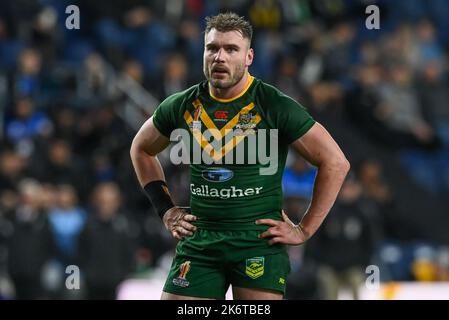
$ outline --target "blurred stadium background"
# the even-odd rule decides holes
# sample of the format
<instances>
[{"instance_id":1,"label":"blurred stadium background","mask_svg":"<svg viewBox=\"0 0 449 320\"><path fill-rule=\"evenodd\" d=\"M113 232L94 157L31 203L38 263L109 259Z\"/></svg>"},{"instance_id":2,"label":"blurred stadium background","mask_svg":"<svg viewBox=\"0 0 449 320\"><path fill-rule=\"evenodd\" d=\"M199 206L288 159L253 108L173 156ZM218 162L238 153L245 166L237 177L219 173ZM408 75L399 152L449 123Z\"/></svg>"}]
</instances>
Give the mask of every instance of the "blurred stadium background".
<instances>
[{"instance_id":1,"label":"blurred stadium background","mask_svg":"<svg viewBox=\"0 0 449 320\"><path fill-rule=\"evenodd\" d=\"M334 136L352 163L352 171L335 206L317 235L303 246L290 248L292 272L288 281L287 299L339 299L449 298L449 84L448 79L449 29L449 0L366 1L358 0L184 0L98 0L92 1L16 0L0 2L0 298L5 299L97 299L158 298L170 264L175 244L138 187L129 157L129 146L136 131L162 99L203 79L202 62L204 16L230 9L247 17L255 28L253 42L255 61L250 70L252 74L276 86L303 104ZM285 210L297 222L310 201L315 169L291 153L284 178ZM176 204L189 205L187 166L174 166L164 154L161 158ZM68 290L65 285L67 265L78 265L81 271L81 290ZM380 9L380 30L366 30L365 7L375 3ZM80 30L68 30L65 26L67 5L80 7ZM365 285L367 265L378 266L381 286L373 292Z\"/></svg>"}]
</instances>

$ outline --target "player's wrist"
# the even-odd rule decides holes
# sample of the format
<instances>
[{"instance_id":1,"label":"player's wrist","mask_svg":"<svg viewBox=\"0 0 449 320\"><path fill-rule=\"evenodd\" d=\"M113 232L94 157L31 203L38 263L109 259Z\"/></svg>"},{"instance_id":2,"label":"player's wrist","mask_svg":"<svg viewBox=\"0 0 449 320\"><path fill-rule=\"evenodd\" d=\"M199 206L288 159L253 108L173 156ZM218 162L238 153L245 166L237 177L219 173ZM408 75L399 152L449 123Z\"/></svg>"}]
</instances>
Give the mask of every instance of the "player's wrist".
<instances>
[{"instance_id":1,"label":"player's wrist","mask_svg":"<svg viewBox=\"0 0 449 320\"><path fill-rule=\"evenodd\" d=\"M303 237L303 242L309 239L309 234L306 230L306 229L302 223L301 222L297 224L296 227L299 231L301 235L302 239Z\"/></svg>"},{"instance_id":2,"label":"player's wrist","mask_svg":"<svg viewBox=\"0 0 449 320\"><path fill-rule=\"evenodd\" d=\"M143 188L146 195L149 199L155 211L162 220L165 214L171 209L175 207L169 193L168 187L165 181L159 180L155 181L152 181L146 184Z\"/></svg>"}]
</instances>

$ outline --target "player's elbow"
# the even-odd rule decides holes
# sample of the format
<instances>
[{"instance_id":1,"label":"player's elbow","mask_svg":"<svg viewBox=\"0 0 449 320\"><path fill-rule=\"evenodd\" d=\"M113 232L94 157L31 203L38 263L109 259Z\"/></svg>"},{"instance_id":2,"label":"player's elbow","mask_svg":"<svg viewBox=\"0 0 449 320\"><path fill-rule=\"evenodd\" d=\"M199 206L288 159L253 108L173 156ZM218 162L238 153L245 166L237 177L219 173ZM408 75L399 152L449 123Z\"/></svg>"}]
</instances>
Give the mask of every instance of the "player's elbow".
<instances>
[{"instance_id":1,"label":"player's elbow","mask_svg":"<svg viewBox=\"0 0 449 320\"><path fill-rule=\"evenodd\" d=\"M350 163L346 157L345 156L341 156L335 163L335 166L338 171L343 175L346 176L348 173L351 167Z\"/></svg>"},{"instance_id":2,"label":"player's elbow","mask_svg":"<svg viewBox=\"0 0 449 320\"><path fill-rule=\"evenodd\" d=\"M336 156L330 157L327 162L326 160L325 166L335 173L344 177L346 176L350 169L350 163L344 155L338 155L340 156Z\"/></svg>"},{"instance_id":3,"label":"player's elbow","mask_svg":"<svg viewBox=\"0 0 449 320\"><path fill-rule=\"evenodd\" d=\"M130 156L132 160L136 159L142 152L142 145L139 140L138 135L136 135L133 140L131 144L130 151Z\"/></svg>"}]
</instances>

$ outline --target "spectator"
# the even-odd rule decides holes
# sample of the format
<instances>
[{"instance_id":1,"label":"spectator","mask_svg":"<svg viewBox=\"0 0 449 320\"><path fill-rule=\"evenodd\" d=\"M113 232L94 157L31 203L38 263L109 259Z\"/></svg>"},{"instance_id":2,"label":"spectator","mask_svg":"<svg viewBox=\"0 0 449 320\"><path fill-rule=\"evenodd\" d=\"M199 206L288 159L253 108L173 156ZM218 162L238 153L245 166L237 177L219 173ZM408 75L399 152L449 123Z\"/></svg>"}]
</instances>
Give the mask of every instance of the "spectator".
<instances>
[{"instance_id":1,"label":"spectator","mask_svg":"<svg viewBox=\"0 0 449 320\"><path fill-rule=\"evenodd\" d=\"M59 184L71 184L76 188L77 192L81 192L84 190L89 190L88 177L82 173L85 170L84 161L71 151L72 146L66 141L59 139L55 139L50 142L48 146L47 154L41 156L40 161L37 161L32 164L32 171L39 179L56 185ZM82 200L84 200L87 195L83 191L83 196Z\"/></svg>"},{"instance_id":2,"label":"spectator","mask_svg":"<svg viewBox=\"0 0 449 320\"><path fill-rule=\"evenodd\" d=\"M423 116L417 96L412 89L412 77L411 72L406 65L395 64L389 71L390 80L382 89L380 93L381 97L381 101L375 110L376 115L387 128L411 135L415 138L417 142L423 145L432 145L435 140L435 134L433 129Z\"/></svg>"},{"instance_id":3,"label":"spectator","mask_svg":"<svg viewBox=\"0 0 449 320\"><path fill-rule=\"evenodd\" d=\"M85 276L89 299L115 299L116 295L115 291L120 282L133 271L134 250L133 245L133 240L130 233L131 228L121 206L122 200L122 195L118 187L115 183L101 183L96 186L93 193L93 209L85 227L80 235L79 256L81 269Z\"/></svg>"},{"instance_id":4,"label":"spectator","mask_svg":"<svg viewBox=\"0 0 449 320\"><path fill-rule=\"evenodd\" d=\"M72 186L68 185L59 185L57 192L56 206L49 211L49 220L52 233L55 240L57 251L56 260L64 266L72 264L75 262L75 256L78 249L78 237L83 227L87 217L85 212L82 208L78 206L78 201L76 192Z\"/></svg>"},{"instance_id":5,"label":"spectator","mask_svg":"<svg viewBox=\"0 0 449 320\"><path fill-rule=\"evenodd\" d=\"M17 299L38 299L46 297L42 289L41 278L43 267L53 254L54 250L54 243L51 234L47 218L46 213L42 211L40 200L41 185L36 181L32 180L23 180L19 187L21 202L11 217L12 229L11 235L7 238L8 256L8 270L14 285Z\"/></svg>"},{"instance_id":6,"label":"spectator","mask_svg":"<svg viewBox=\"0 0 449 320\"><path fill-rule=\"evenodd\" d=\"M85 108L94 105L101 104L113 95L112 86L112 74L105 62L98 53L91 53L85 59L82 68L79 70L77 82L77 95L79 100L78 105L82 106Z\"/></svg>"},{"instance_id":7,"label":"spectator","mask_svg":"<svg viewBox=\"0 0 449 320\"><path fill-rule=\"evenodd\" d=\"M311 166L303 159L296 155L291 155L292 163L286 167L284 171L283 180L283 186L284 196L291 197L298 197L306 199L311 199L313 190L313 185L315 178L316 172L317 172L316 168Z\"/></svg>"},{"instance_id":8,"label":"spectator","mask_svg":"<svg viewBox=\"0 0 449 320\"><path fill-rule=\"evenodd\" d=\"M344 184L339 196L339 201L323 224L323 231L310 240L306 249L314 260L320 265L318 273L325 299L337 299L339 290L348 286L354 299L359 299L359 288L364 279L364 271L366 266L370 264L375 245L370 218L365 211L363 203L361 185L355 177L350 177Z\"/></svg>"},{"instance_id":9,"label":"spectator","mask_svg":"<svg viewBox=\"0 0 449 320\"><path fill-rule=\"evenodd\" d=\"M17 183L24 177L27 163L25 159L12 149L5 149L0 155L0 193L7 190L15 192L17 187Z\"/></svg>"},{"instance_id":10,"label":"spectator","mask_svg":"<svg viewBox=\"0 0 449 320\"><path fill-rule=\"evenodd\" d=\"M449 86L447 82L444 78L444 66L439 60L432 60L423 65L417 85L421 104L433 126L437 129L437 133L444 143L445 147L449 147Z\"/></svg>"},{"instance_id":11,"label":"spectator","mask_svg":"<svg viewBox=\"0 0 449 320\"><path fill-rule=\"evenodd\" d=\"M17 144L20 142L27 141L40 137L46 138L50 136L53 130L53 126L50 120L45 113L39 111L35 111L34 101L29 97L21 97L16 100L14 111L14 114L6 124L6 135L10 142Z\"/></svg>"},{"instance_id":12,"label":"spectator","mask_svg":"<svg viewBox=\"0 0 449 320\"><path fill-rule=\"evenodd\" d=\"M189 79L189 67L184 56L179 54L173 54L167 58L164 67L163 78L161 82L158 82L159 86L158 95L161 100L166 98L174 93L181 91L185 88L189 87L191 83L191 79Z\"/></svg>"},{"instance_id":13,"label":"spectator","mask_svg":"<svg viewBox=\"0 0 449 320\"><path fill-rule=\"evenodd\" d=\"M54 113L53 114L54 132L53 136L59 139L65 140L72 146L76 148L77 147L79 135L77 131L78 119L78 115L74 109L64 105L58 105Z\"/></svg>"},{"instance_id":14,"label":"spectator","mask_svg":"<svg viewBox=\"0 0 449 320\"><path fill-rule=\"evenodd\" d=\"M13 76L13 91L15 96L29 96L33 98L38 98L41 90L42 84L42 60L40 52L34 49L30 48L25 48L20 54L18 59L18 63L17 72Z\"/></svg>"},{"instance_id":15,"label":"spectator","mask_svg":"<svg viewBox=\"0 0 449 320\"><path fill-rule=\"evenodd\" d=\"M394 66L390 71L391 81L384 85L382 78L383 72L379 65L362 65L359 69L359 85L348 95L346 104L351 119L372 139L390 147L409 148L419 147L431 149L438 147L438 140L431 125L424 118L418 98L411 87L411 73L406 66Z\"/></svg>"}]
</instances>

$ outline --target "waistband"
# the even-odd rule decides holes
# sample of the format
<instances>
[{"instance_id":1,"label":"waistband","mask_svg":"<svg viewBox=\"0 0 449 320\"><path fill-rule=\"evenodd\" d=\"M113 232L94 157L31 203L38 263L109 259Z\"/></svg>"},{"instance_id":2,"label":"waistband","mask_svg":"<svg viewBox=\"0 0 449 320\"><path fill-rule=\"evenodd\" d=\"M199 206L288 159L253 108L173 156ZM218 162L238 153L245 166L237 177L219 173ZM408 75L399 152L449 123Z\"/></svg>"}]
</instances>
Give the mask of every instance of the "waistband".
<instances>
[{"instance_id":1,"label":"waistband","mask_svg":"<svg viewBox=\"0 0 449 320\"><path fill-rule=\"evenodd\" d=\"M237 219L229 220L214 220L203 218L200 215L198 218L193 224L199 228L211 230L225 231L226 230L256 230L263 231L267 230L270 226L269 225L257 224L255 223L256 219L267 219L280 220L281 218L279 212L269 212L271 213L262 214L258 217L254 219L250 220L241 220Z\"/></svg>"}]
</instances>

